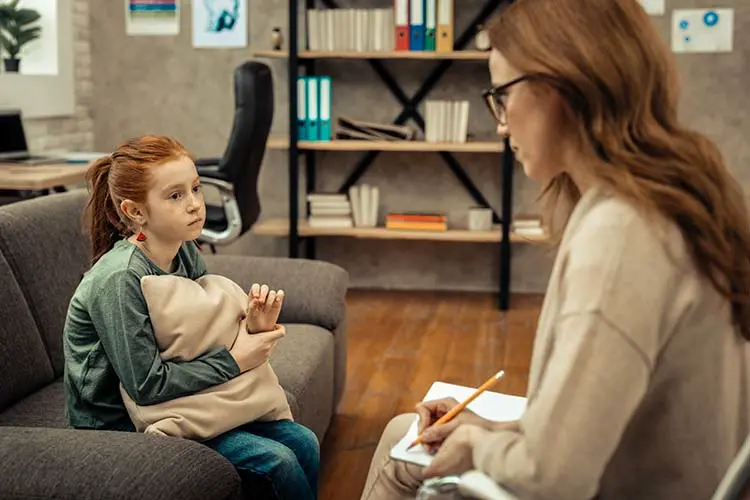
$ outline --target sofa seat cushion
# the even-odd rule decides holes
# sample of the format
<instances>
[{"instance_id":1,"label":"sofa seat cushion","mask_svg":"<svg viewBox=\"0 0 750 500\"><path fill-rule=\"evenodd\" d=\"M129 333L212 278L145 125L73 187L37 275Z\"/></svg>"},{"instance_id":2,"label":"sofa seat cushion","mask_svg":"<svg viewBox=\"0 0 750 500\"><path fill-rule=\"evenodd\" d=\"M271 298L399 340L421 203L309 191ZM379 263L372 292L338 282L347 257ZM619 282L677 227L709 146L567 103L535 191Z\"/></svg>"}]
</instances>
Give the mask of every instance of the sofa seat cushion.
<instances>
[{"instance_id":1,"label":"sofa seat cushion","mask_svg":"<svg viewBox=\"0 0 750 500\"><path fill-rule=\"evenodd\" d=\"M61 428L70 427L65 412L65 397L62 379L58 379L47 386L23 399L0 414L0 425L7 426L40 427Z\"/></svg>"},{"instance_id":2,"label":"sofa seat cushion","mask_svg":"<svg viewBox=\"0 0 750 500\"><path fill-rule=\"evenodd\" d=\"M333 373L334 341L332 332L318 326L303 324L286 324L287 334L278 344L271 357L271 363L287 396L293 414L296 421L310 428L322 440L328 427L333 411ZM65 399L62 379L59 379L12 406L0 414L0 425L8 425L34 427L53 427L57 428L69 426L65 413Z\"/></svg>"},{"instance_id":3,"label":"sofa seat cushion","mask_svg":"<svg viewBox=\"0 0 750 500\"><path fill-rule=\"evenodd\" d=\"M333 414L334 382L334 338L331 332L321 327L307 324L290 324L285 325L287 331L286 336L280 340L271 357L271 364L288 396L293 415L296 421L310 428L322 441Z\"/></svg>"}]
</instances>

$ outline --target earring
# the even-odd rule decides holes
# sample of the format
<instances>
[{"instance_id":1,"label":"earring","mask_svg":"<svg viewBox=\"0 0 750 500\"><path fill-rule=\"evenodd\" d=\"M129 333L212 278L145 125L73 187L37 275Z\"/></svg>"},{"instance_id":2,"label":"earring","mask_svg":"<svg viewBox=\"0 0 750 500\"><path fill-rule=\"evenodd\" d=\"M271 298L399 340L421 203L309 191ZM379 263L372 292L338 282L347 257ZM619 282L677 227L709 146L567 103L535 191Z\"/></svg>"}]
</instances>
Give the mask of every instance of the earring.
<instances>
[{"instance_id":1,"label":"earring","mask_svg":"<svg viewBox=\"0 0 750 500\"><path fill-rule=\"evenodd\" d=\"M146 239L146 235L141 231L140 230L136 237L136 240L140 242L145 241Z\"/></svg>"}]
</instances>

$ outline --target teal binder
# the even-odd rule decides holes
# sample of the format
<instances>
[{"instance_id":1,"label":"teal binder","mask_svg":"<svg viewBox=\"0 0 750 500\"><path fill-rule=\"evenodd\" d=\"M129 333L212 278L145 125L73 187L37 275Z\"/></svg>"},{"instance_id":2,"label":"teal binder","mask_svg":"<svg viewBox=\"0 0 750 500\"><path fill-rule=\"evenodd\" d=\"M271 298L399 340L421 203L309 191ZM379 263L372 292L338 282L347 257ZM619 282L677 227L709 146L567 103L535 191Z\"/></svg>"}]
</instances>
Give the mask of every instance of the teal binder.
<instances>
[{"instance_id":1,"label":"teal binder","mask_svg":"<svg viewBox=\"0 0 750 500\"><path fill-rule=\"evenodd\" d=\"M315 141L319 140L319 107L318 84L318 77L308 76L306 80L307 93L306 97L307 105L307 115L306 119L307 127L307 141Z\"/></svg>"},{"instance_id":2,"label":"teal binder","mask_svg":"<svg viewBox=\"0 0 750 500\"><path fill-rule=\"evenodd\" d=\"M331 141L331 114L332 92L332 84L330 76L323 76L318 77L319 85L319 141Z\"/></svg>"}]
</instances>

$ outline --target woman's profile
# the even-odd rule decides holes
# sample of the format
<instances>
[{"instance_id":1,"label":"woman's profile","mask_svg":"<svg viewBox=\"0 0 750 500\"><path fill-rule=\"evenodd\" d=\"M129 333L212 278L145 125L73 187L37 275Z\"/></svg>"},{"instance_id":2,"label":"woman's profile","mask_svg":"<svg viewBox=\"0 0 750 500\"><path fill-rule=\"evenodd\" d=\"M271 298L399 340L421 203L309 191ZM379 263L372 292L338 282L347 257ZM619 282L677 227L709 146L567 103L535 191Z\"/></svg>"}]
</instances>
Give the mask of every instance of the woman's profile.
<instances>
[{"instance_id":1,"label":"woman's profile","mask_svg":"<svg viewBox=\"0 0 750 500\"><path fill-rule=\"evenodd\" d=\"M417 407L421 432L436 453L430 466L423 468L389 459L389 450L404 434L415 416L396 416L385 430L372 461L362 499L412 498L424 479L478 469L524 499L548 498L613 499L710 498L750 430L750 227L743 194L713 141L678 120L679 92L674 60L638 0L521 0L504 9L489 27L491 87L483 94L501 135L507 137L527 176L540 184L558 224L559 244L537 329L529 376L527 412L516 422L495 424L466 411L448 425L429 427L456 401L427 402Z\"/></svg>"}]
</instances>

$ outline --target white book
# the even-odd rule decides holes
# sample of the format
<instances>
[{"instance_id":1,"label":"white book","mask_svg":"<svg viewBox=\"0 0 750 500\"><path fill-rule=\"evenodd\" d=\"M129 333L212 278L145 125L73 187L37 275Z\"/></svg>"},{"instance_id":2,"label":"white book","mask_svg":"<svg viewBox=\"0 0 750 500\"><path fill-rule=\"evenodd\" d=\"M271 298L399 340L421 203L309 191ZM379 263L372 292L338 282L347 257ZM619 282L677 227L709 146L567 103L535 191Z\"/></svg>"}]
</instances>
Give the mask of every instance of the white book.
<instances>
[{"instance_id":1,"label":"white book","mask_svg":"<svg viewBox=\"0 0 750 500\"><path fill-rule=\"evenodd\" d=\"M518 420L526 411L527 398L488 391L485 391L469 404L468 408L483 418L497 422ZM393 459L412 463L422 466L429 465L433 457L422 445L418 445L407 451L407 447L418 437L418 421L416 417L406 434L392 449L390 455ZM476 388L457 385L438 381L433 383L422 401L452 397L461 402L473 394Z\"/></svg>"},{"instance_id":2,"label":"white book","mask_svg":"<svg viewBox=\"0 0 750 500\"><path fill-rule=\"evenodd\" d=\"M377 226L378 217L379 199L379 188L376 186L372 186L370 194L370 203L368 213L368 223L369 227L373 227Z\"/></svg>"},{"instance_id":3,"label":"white book","mask_svg":"<svg viewBox=\"0 0 750 500\"><path fill-rule=\"evenodd\" d=\"M336 37L334 32L336 27L335 18L335 9L325 9L324 24L322 32L326 34L326 40L325 51L334 51L336 46Z\"/></svg>"},{"instance_id":4,"label":"white book","mask_svg":"<svg viewBox=\"0 0 750 500\"><path fill-rule=\"evenodd\" d=\"M351 186L349 190L349 196L352 213L352 217L354 222L354 225L358 227L362 226L362 216L360 196L360 191L359 186Z\"/></svg>"},{"instance_id":5,"label":"white book","mask_svg":"<svg viewBox=\"0 0 750 500\"><path fill-rule=\"evenodd\" d=\"M365 183L360 186L360 209L362 216L362 227L369 227L369 212L371 191L371 187Z\"/></svg>"},{"instance_id":6,"label":"white book","mask_svg":"<svg viewBox=\"0 0 750 500\"><path fill-rule=\"evenodd\" d=\"M312 228L348 228L353 226L352 221L350 217L321 216L310 216L308 219L308 225Z\"/></svg>"},{"instance_id":7,"label":"white book","mask_svg":"<svg viewBox=\"0 0 750 500\"><path fill-rule=\"evenodd\" d=\"M469 101L462 101L460 109L461 109L460 118L459 120L460 124L460 131L459 142L464 143L468 140L468 133L469 115L470 105Z\"/></svg>"}]
</instances>

